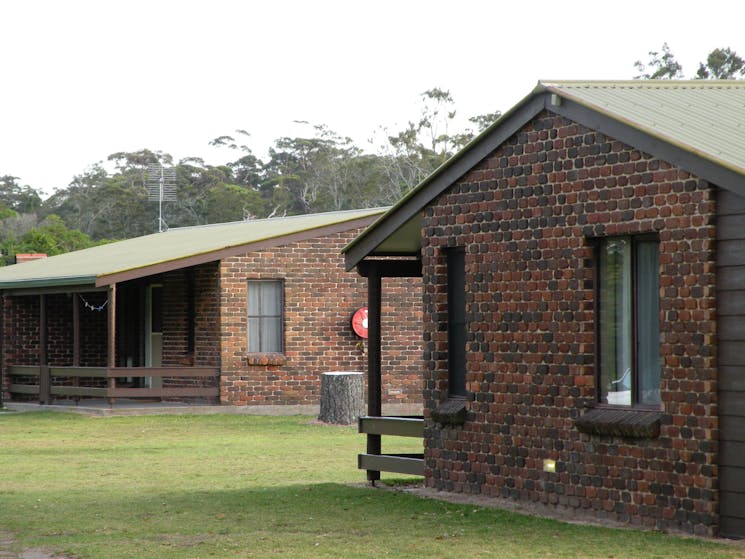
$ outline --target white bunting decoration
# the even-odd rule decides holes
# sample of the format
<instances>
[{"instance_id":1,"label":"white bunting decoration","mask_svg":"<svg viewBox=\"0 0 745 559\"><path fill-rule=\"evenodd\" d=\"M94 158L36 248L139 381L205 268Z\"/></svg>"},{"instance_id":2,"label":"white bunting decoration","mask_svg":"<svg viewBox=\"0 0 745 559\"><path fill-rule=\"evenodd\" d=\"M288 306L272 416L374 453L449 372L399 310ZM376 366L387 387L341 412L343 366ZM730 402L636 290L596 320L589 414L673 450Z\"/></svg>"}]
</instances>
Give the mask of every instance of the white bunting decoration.
<instances>
[{"instance_id":1,"label":"white bunting decoration","mask_svg":"<svg viewBox=\"0 0 745 559\"><path fill-rule=\"evenodd\" d=\"M90 310L93 311L99 311L97 312L103 311L106 306L108 303L108 299L102 304L100 306L96 306L89 303L84 297L80 296L80 298L83 302L85 307Z\"/></svg>"}]
</instances>

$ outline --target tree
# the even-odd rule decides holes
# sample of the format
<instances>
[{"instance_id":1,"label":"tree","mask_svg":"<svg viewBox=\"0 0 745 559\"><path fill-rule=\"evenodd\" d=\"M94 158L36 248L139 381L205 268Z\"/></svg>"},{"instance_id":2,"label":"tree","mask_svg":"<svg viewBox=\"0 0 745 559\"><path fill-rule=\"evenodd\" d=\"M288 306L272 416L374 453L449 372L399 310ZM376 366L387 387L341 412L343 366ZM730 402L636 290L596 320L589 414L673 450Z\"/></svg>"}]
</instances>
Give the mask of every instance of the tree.
<instances>
[{"instance_id":1,"label":"tree","mask_svg":"<svg viewBox=\"0 0 745 559\"><path fill-rule=\"evenodd\" d=\"M179 226L236 221L265 215L267 205L257 190L234 183L233 168L227 165L215 166L206 165L200 158L188 158L180 161L176 167L177 177L176 202L167 206L167 221L172 226Z\"/></svg>"},{"instance_id":2,"label":"tree","mask_svg":"<svg viewBox=\"0 0 745 559\"><path fill-rule=\"evenodd\" d=\"M136 176L138 172L140 182L144 182L147 168L152 165L157 165L168 166L173 164L173 159L171 155L160 151L153 151L146 149L134 152L119 152L109 155L107 160L113 163L120 173Z\"/></svg>"},{"instance_id":3,"label":"tree","mask_svg":"<svg viewBox=\"0 0 745 559\"><path fill-rule=\"evenodd\" d=\"M390 134L387 129L383 128L387 141L378 150L383 168L388 180L383 186L386 191L384 198L389 203L393 203L441 165L458 150L474 138L474 132L469 129L456 133L451 132L455 126L456 113L454 100L449 91L436 87L421 93L422 107L420 116L417 122L409 121L406 128L395 134ZM502 114L498 112L473 117L469 120L482 131Z\"/></svg>"},{"instance_id":4,"label":"tree","mask_svg":"<svg viewBox=\"0 0 745 559\"><path fill-rule=\"evenodd\" d=\"M144 185L144 170L139 163L133 168L129 168L122 164L117 164L118 172L111 176L102 165L97 163L80 175L76 176L67 188L59 190L44 203L41 214L45 216L57 214L69 228L79 230L95 240L106 239L121 239L151 233L157 229L157 214L154 204L149 203Z\"/></svg>"},{"instance_id":5,"label":"tree","mask_svg":"<svg viewBox=\"0 0 745 559\"><path fill-rule=\"evenodd\" d=\"M745 61L728 47L714 49L707 55L706 63L700 62L696 75L696 79L737 79L745 76ZM638 61L633 64L641 74L634 77L637 79L680 79L684 78L682 67L675 59L667 44L663 43L662 56L657 52L649 52L650 62L646 65Z\"/></svg>"},{"instance_id":6,"label":"tree","mask_svg":"<svg viewBox=\"0 0 745 559\"><path fill-rule=\"evenodd\" d=\"M269 152L269 159L263 167L266 185L272 188L271 197L272 213L276 215L291 215L322 211L346 209L352 208L359 199L352 193L357 189L353 162L362 155L361 150L355 146L350 138L340 136L324 125L312 125L313 135L309 137L279 138Z\"/></svg>"},{"instance_id":7,"label":"tree","mask_svg":"<svg viewBox=\"0 0 745 559\"><path fill-rule=\"evenodd\" d=\"M204 201L202 220L206 223L219 223L252 219L265 216L267 206L266 202L257 191L233 184L219 184L210 188Z\"/></svg>"},{"instance_id":8,"label":"tree","mask_svg":"<svg viewBox=\"0 0 745 559\"><path fill-rule=\"evenodd\" d=\"M14 257L17 252L21 252L19 239L38 225L39 220L36 214L18 214L9 210L13 214L0 219L0 266L14 262Z\"/></svg>"},{"instance_id":9,"label":"tree","mask_svg":"<svg viewBox=\"0 0 745 559\"><path fill-rule=\"evenodd\" d=\"M0 239L18 239L32 229L38 226L40 220L36 214L13 214L0 219Z\"/></svg>"},{"instance_id":10,"label":"tree","mask_svg":"<svg viewBox=\"0 0 745 559\"><path fill-rule=\"evenodd\" d=\"M19 178L11 175L0 176L0 203L6 208L18 213L32 213L38 210L42 204L42 199L37 191L27 185L21 186L18 182Z\"/></svg>"},{"instance_id":11,"label":"tree","mask_svg":"<svg viewBox=\"0 0 745 559\"><path fill-rule=\"evenodd\" d=\"M635 68L642 73L638 75L633 79L679 79L683 78L682 67L675 59L666 41L662 47L662 54L656 51L649 51L650 60L646 65L638 60L634 63Z\"/></svg>"},{"instance_id":12,"label":"tree","mask_svg":"<svg viewBox=\"0 0 745 559\"><path fill-rule=\"evenodd\" d=\"M477 131L456 127L454 99L448 90L436 87L423 92L420 114L397 133L386 132L385 141L377 153L365 153L349 138L338 134L324 125L309 126L310 133L295 137L283 137L276 139L265 161L255 156L247 144L248 132L241 130L213 139L209 145L230 150L238 157L224 164L212 166L199 157L187 157L174 164L171 154L147 149L131 152L117 152L75 176L66 188L59 189L39 206L39 198L31 188L18 186L16 177L7 176L0 190L0 219L36 207L39 218L57 215L68 229L77 230L94 240L127 238L152 233L158 229L157 205L150 201L146 189L148 169L153 165L174 166L176 173L176 200L163 204L163 218L169 227L194 225L275 216L350 209L392 204L501 115L497 112L468 119ZM8 221L8 234L0 238L13 244L38 223L36 218L31 221Z\"/></svg>"},{"instance_id":13,"label":"tree","mask_svg":"<svg viewBox=\"0 0 745 559\"><path fill-rule=\"evenodd\" d=\"M217 147L226 147L232 150L238 151L243 154L236 160L227 164L233 171L233 176L235 184L248 188L259 190L262 182L262 178L261 169L262 163L258 158L254 156L251 149L245 144L241 144L232 136L228 135L224 135L210 141L209 145ZM240 136L246 138L250 137L250 133L241 129L234 131Z\"/></svg>"},{"instance_id":14,"label":"tree","mask_svg":"<svg viewBox=\"0 0 745 559\"><path fill-rule=\"evenodd\" d=\"M495 112L479 115L472 117L468 119L471 123L475 124L477 128L476 133L479 134L485 130L500 118L502 115L501 111L495 111Z\"/></svg>"},{"instance_id":15,"label":"tree","mask_svg":"<svg viewBox=\"0 0 745 559\"><path fill-rule=\"evenodd\" d=\"M241 154L236 160L225 164L230 171L230 189L212 193L213 207L220 206L214 202L219 199L223 201L236 196L240 197L241 207L244 218L266 217L268 210L273 189L266 184L263 169L263 162L253 154L251 149L244 143L240 143L234 136L224 135L210 141L209 145L217 147L226 147ZM234 131L238 137L248 138L251 134L241 128ZM239 189L232 188L233 186L240 187Z\"/></svg>"},{"instance_id":16,"label":"tree","mask_svg":"<svg viewBox=\"0 0 745 559\"><path fill-rule=\"evenodd\" d=\"M77 230L68 229L60 217L55 215L50 215L42 222L38 228L34 228L23 235L15 247L15 252L28 252L43 253L52 256L97 245L88 236Z\"/></svg>"},{"instance_id":17,"label":"tree","mask_svg":"<svg viewBox=\"0 0 745 559\"><path fill-rule=\"evenodd\" d=\"M710 52L706 60L706 64L700 62L697 74L697 79L736 79L745 76L745 61L728 47L723 49L717 48Z\"/></svg>"}]
</instances>

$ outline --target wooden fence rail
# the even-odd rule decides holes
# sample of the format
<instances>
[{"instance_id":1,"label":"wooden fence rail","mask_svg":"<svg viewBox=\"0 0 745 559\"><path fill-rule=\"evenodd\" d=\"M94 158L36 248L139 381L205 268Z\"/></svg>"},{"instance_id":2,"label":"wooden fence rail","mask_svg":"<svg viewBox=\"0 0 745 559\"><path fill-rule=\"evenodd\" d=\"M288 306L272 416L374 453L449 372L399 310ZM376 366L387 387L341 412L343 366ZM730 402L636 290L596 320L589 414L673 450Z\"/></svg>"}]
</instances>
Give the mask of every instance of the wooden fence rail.
<instances>
[{"instance_id":1,"label":"wooden fence rail","mask_svg":"<svg viewBox=\"0 0 745 559\"><path fill-rule=\"evenodd\" d=\"M37 395L40 401L49 401L43 396L88 397L107 398L111 401L116 398L189 398L198 397L215 398L219 397L219 369L211 367L75 367L16 365L10 365L7 372L11 380L8 391L12 394ZM117 386L116 380L120 378L147 378L150 377L175 379L216 378L215 386L171 386L146 388ZM108 386L79 386L82 379L104 381ZM73 385L60 385L53 382L55 378L71 379ZM26 377L21 383L19 377Z\"/></svg>"}]
</instances>

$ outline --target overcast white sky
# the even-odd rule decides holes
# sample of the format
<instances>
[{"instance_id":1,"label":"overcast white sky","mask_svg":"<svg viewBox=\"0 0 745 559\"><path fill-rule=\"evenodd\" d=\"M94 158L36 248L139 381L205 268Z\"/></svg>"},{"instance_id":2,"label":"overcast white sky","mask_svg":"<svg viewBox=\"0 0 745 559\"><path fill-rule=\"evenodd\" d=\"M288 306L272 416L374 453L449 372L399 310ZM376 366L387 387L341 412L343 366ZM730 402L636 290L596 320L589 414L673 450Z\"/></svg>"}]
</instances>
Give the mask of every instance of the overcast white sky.
<instances>
[{"instance_id":1,"label":"overcast white sky","mask_svg":"<svg viewBox=\"0 0 745 559\"><path fill-rule=\"evenodd\" d=\"M694 76L698 63L715 47L729 47L745 57L744 1L653 0L616 2L568 0L510 2L457 0L378 0L374 2L277 0L259 2L220 0L130 0L123 2L100 0L11 0L0 3L0 175L10 174L49 194L110 153L147 148L171 153L176 159L196 155L211 163L226 163L231 155L208 146L209 140L240 128L250 132L253 152L262 159L274 138L300 133L293 120L307 120L352 137L361 148L381 124L393 129L418 116L420 93L435 86L450 90L463 117L508 109L532 90L539 79L631 79L636 73L632 63L667 41L687 76Z\"/></svg>"}]
</instances>

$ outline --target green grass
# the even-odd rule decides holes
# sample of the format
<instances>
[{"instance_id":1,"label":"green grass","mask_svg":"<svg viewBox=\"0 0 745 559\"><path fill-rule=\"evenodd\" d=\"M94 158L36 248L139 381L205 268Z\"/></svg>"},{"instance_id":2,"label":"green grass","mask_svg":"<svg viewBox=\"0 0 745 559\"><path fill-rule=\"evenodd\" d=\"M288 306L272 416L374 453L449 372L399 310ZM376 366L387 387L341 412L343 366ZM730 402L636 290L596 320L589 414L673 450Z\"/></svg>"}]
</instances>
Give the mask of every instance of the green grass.
<instances>
[{"instance_id":1,"label":"green grass","mask_svg":"<svg viewBox=\"0 0 745 559\"><path fill-rule=\"evenodd\" d=\"M301 417L207 416L158 416L98 419L69 414L0 414L0 529L16 534L15 548L43 547L83 558L336 557L531 558L634 557L655 558L744 558L745 548L739 545L675 537L659 533L579 526L471 506L449 504L392 491L381 491L354 484L364 481L364 474L356 469L356 455L365 444L354 428L323 426ZM414 451L418 441L403 439L398 451Z\"/></svg>"}]
</instances>

